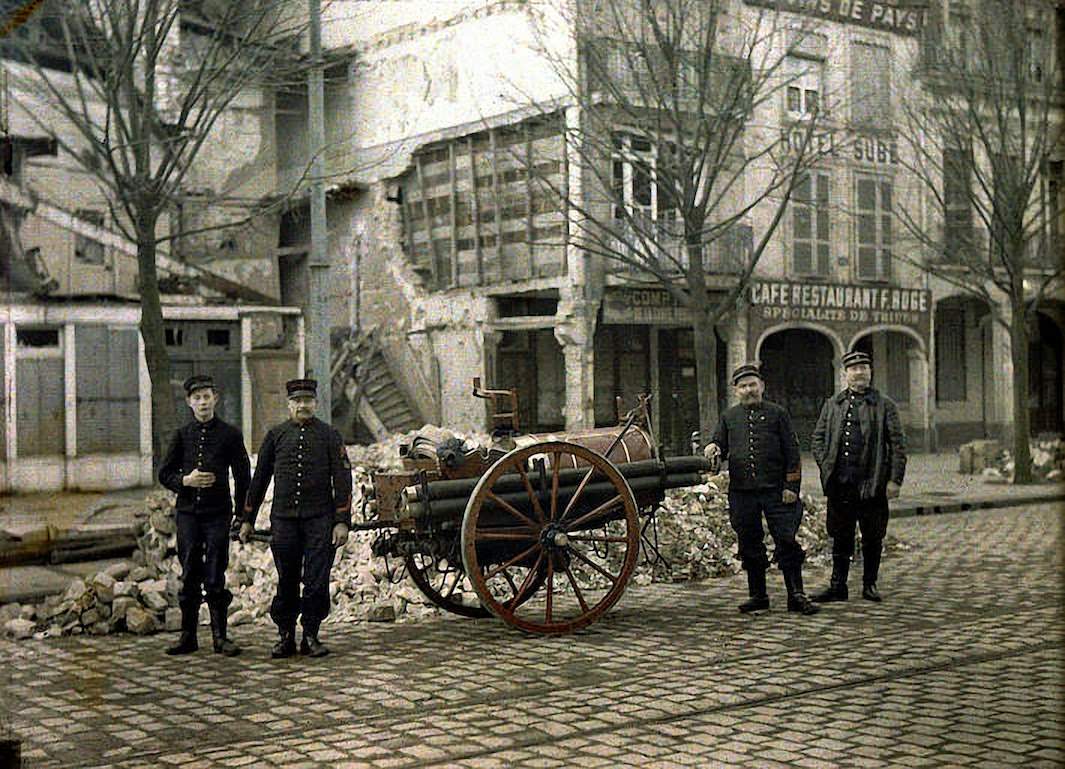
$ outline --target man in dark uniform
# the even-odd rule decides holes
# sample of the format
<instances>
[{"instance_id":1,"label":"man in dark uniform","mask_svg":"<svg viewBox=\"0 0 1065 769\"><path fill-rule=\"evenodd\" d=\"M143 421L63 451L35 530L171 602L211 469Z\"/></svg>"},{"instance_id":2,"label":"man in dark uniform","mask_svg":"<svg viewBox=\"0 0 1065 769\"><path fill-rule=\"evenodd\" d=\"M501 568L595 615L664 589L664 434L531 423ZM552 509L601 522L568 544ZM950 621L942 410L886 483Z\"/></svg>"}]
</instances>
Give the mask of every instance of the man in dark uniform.
<instances>
[{"instance_id":1,"label":"man in dark uniform","mask_svg":"<svg viewBox=\"0 0 1065 769\"><path fill-rule=\"evenodd\" d=\"M737 535L739 555L748 580L749 599L738 607L744 613L769 609L765 572L769 565L765 547L762 520L763 513L774 542L776 559L782 572L788 595L787 611L811 615L819 609L804 595L801 568L806 554L795 539L803 514L798 495L801 478L799 446L787 412L779 405L763 400L764 386L757 364L744 364L733 371L732 382L741 402L723 412L704 454L715 463L721 458L728 459L730 522Z\"/></svg>"},{"instance_id":2,"label":"man in dark uniform","mask_svg":"<svg viewBox=\"0 0 1065 769\"><path fill-rule=\"evenodd\" d=\"M250 466L241 431L215 416L218 394L211 377L198 375L184 381L186 401L193 413L193 420L176 431L159 470L161 485L177 493L176 512L178 554L182 569L182 586L178 595L182 621L179 642L165 651L171 655L187 654L198 650L197 629L199 609L205 593L210 613L214 652L231 656L239 654L241 649L227 638L227 611L233 596L225 586L225 571L228 565L230 528L236 499L236 509L241 510L249 486ZM234 477L234 497L230 496L229 471Z\"/></svg>"},{"instance_id":3,"label":"man in dark uniform","mask_svg":"<svg viewBox=\"0 0 1065 769\"><path fill-rule=\"evenodd\" d=\"M279 640L272 650L274 659L296 654L295 625L298 614L304 631L299 652L316 658L328 654L328 648L318 640L319 626L330 611L329 579L336 548L346 543L350 529L352 484L350 466L342 436L328 424L315 417L317 381L297 378L286 383L290 419L272 428L263 440L244 512L240 535L245 542L249 537L270 481L274 477L274 494L271 512L271 548L278 577L277 591L269 612L279 631ZM300 593L301 575L303 586L302 600Z\"/></svg>"},{"instance_id":4,"label":"man in dark uniform","mask_svg":"<svg viewBox=\"0 0 1065 769\"><path fill-rule=\"evenodd\" d=\"M827 499L827 532L833 539L833 570L829 587L812 597L815 602L847 601L848 597L847 583L850 560L854 552L856 522L861 528L864 566L862 598L876 602L882 601L877 585L883 543L889 516L888 499L898 497L906 468L906 440L896 404L889 398L871 387L872 360L865 352L851 351L842 358L847 387L824 403L811 442L813 455L819 467L822 487Z\"/></svg>"}]
</instances>

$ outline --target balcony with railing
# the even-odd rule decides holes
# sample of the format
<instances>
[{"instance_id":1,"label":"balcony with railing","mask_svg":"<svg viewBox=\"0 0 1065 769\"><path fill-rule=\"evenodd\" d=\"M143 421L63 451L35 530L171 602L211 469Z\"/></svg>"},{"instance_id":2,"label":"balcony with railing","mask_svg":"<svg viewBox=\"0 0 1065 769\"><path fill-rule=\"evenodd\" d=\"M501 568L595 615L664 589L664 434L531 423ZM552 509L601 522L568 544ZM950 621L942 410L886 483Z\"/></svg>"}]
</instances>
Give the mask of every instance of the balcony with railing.
<instances>
[{"instance_id":1,"label":"balcony with railing","mask_svg":"<svg viewBox=\"0 0 1065 769\"><path fill-rule=\"evenodd\" d=\"M689 248L674 222L655 221L647 217L633 216L632 221L616 222L610 233L601 238L595 249L604 255L606 272L612 275L634 277L644 274L679 275L689 269L693 249ZM705 274L732 277L742 274L749 262L753 248L753 230L749 225L739 224L713 234L712 239L700 245L703 267Z\"/></svg>"}]
</instances>

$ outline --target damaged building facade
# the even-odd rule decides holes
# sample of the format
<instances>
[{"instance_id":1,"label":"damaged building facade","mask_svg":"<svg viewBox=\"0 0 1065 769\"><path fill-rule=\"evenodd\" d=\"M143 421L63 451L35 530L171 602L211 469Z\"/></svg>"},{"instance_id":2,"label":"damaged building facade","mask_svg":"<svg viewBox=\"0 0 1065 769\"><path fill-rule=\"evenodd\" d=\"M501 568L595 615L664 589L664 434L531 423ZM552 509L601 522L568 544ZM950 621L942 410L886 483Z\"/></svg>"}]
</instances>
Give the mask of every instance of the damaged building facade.
<instances>
[{"instance_id":1,"label":"damaged building facade","mask_svg":"<svg viewBox=\"0 0 1065 769\"><path fill-rule=\"evenodd\" d=\"M346 197L334 195L330 208L331 251L336 259L334 318L338 325L375 327L384 338L426 419L466 429L484 429L481 405L468 397L471 376L520 391L521 425L539 431L612 422L615 398L654 392L661 437L678 450L697 418L690 328L683 311L663 290L623 286L603 263L573 244L571 219L576 215L543 187L577 189L590 181L561 139L567 121L580 120L579 107L561 105L555 113L512 106L514 102L567 104L523 3L494 3L473 12L438 3L401 18L376 18L381 31L352 41L350 28L335 28L333 55L346 60L327 100L333 170L351 180ZM892 199L923 194L915 179L908 178L891 123L892 102L914 84L895 82L921 52L923 16L900 11L888 20L821 14L818 35L796 54L797 65L812 71L798 96L782 91L776 118L783 132L817 94L842 94L846 107L821 138L840 146L809 176L752 281L743 306L718 329L720 371L742 359L762 360L771 397L788 405L802 431L809 432L824 397L839 386L841 352L856 346L873 354L879 385L897 400L917 446L949 445L1009 428L1011 398L1008 379L993 375L1009 365L1008 336L978 303L947 283L930 278L893 252L890 225ZM1036 430L1061 430L1061 305L1047 301L1032 349ZM1061 200L1060 163L1050 167L1049 194ZM769 2L736 3L736 13L761 12ZM757 233L766 216L754 211L749 225ZM483 56L486 40L497 56Z\"/></svg>"},{"instance_id":2,"label":"damaged building facade","mask_svg":"<svg viewBox=\"0 0 1065 769\"><path fill-rule=\"evenodd\" d=\"M637 285L578 244L575 209L564 201L594 195L594 177L562 138L582 117L550 61L581 55L564 15L550 16L552 3L400 3L351 20L354 4L339 3L327 23L327 158L333 185L329 201L330 252L333 259L332 319L337 334L373 331L392 380L419 418L463 430L485 430L484 405L470 396L472 377L519 392L521 429L547 431L612 423L618 396L629 405L642 391L654 394L657 434L670 451L683 451L698 420L691 322L684 308L654 284ZM737 308L716 328L719 392L726 393L724 371L744 360L762 361L769 397L788 406L805 441L824 401L842 382L841 355L854 347L872 354L877 385L897 401L915 447L929 449L1007 432L1013 420L1008 332L989 320L988 308L946 281L931 277L905 256L910 245L891 221L898 200L932 198L908 172L895 123L904 94L919 87L916 63L935 38L927 33L925 10L901 4L869 3L845 15L833 4L779 4L771 0L736 0L727 9L737 19L776 12L785 47L789 26L814 24L817 32L787 50L788 71L801 73L765 113L786 144L791 130L819 102L836 104L817 140L830 150L802 182ZM1062 430L1062 304L1058 296L1043 302L1032 344L1033 433ZM711 291L735 285L730 265L769 224L770 210L756 208L711 263ZM281 168L299 169L306 155L305 117L278 122ZM1046 254L1061 254L1061 160L1047 168L1044 203L1057 212L1048 222ZM622 156L613 183L625 205L644 205L654 217L653 183L625 170ZM306 253L304 227L297 216L282 224L282 252ZM625 151L647 151L630 135ZM929 202L929 227L942 214Z\"/></svg>"},{"instance_id":3,"label":"damaged building facade","mask_svg":"<svg viewBox=\"0 0 1065 769\"><path fill-rule=\"evenodd\" d=\"M42 125L41 116L52 114L35 74L15 44L0 47L0 211L2 243L0 329L0 492L117 488L152 484L151 390L141 337L136 244L124 235L114 218L116 209L97 178L63 148L79 146L76 129L58 118ZM161 243L157 259L172 387L180 418L189 415L180 382L193 373L210 373L221 386L220 416L242 428L250 450L257 446L267 428L285 413L283 381L303 373L303 320L299 309L282 307L276 250L278 217L249 217L249 212L277 190L273 94L265 91L242 93L216 122L215 133L186 177L184 191L158 229L163 233L201 232ZM32 16L18 34L38 47L54 81L71 88L74 62L55 29ZM190 21L171 31L171 50L175 56L203 29ZM205 229L229 221L241 226Z\"/></svg>"}]
</instances>

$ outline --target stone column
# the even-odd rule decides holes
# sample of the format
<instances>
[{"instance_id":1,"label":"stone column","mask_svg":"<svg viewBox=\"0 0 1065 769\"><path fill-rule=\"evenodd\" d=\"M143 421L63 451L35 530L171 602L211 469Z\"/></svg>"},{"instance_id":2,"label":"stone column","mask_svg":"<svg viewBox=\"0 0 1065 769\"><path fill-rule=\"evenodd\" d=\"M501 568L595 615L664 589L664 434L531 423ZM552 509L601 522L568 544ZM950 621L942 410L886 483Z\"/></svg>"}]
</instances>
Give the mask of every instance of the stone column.
<instances>
[{"instance_id":1,"label":"stone column","mask_svg":"<svg viewBox=\"0 0 1065 769\"><path fill-rule=\"evenodd\" d=\"M1013 411L1013 366L1011 356L1011 342L1008 329L993 319L991 325L991 370L988 378L989 390L985 395L988 400L988 431L993 438L1008 442L1012 437Z\"/></svg>"},{"instance_id":2,"label":"stone column","mask_svg":"<svg viewBox=\"0 0 1065 769\"><path fill-rule=\"evenodd\" d=\"M907 349L909 376L910 404L917 434L909 437L910 450L919 448L926 453L932 450L931 411L931 385L929 377L930 370L926 353L921 351L917 345L911 342Z\"/></svg>"},{"instance_id":3,"label":"stone column","mask_svg":"<svg viewBox=\"0 0 1065 769\"><path fill-rule=\"evenodd\" d=\"M576 430L594 427L594 342L595 320L598 310L599 302L570 299L559 303L558 318L554 331L555 336L562 348L565 365L566 390L565 397L565 425L567 430Z\"/></svg>"}]
</instances>

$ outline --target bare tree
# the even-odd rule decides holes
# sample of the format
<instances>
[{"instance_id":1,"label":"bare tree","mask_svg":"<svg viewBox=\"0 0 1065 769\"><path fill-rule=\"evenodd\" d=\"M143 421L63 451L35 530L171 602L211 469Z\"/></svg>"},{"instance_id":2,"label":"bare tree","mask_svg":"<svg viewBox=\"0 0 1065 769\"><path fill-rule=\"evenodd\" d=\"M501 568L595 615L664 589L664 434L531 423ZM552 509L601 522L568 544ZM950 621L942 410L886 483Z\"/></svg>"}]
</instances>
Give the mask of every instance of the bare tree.
<instances>
[{"instance_id":1,"label":"bare tree","mask_svg":"<svg viewBox=\"0 0 1065 769\"><path fill-rule=\"evenodd\" d=\"M209 0L93 0L85 3L46 3L35 17L33 33L5 41L13 95L24 94L32 118L82 170L91 175L110 206L114 225L136 246L141 314L140 328L152 387L153 455L159 457L161 441L176 423L177 417L170 381L170 364L165 343L157 267L158 245L187 232L161 231L160 220L170 214L182 194L182 186L206 142L225 140L214 132L220 118L240 94L279 75L291 61L299 30L276 0L213 2Z\"/></svg>"},{"instance_id":2,"label":"bare tree","mask_svg":"<svg viewBox=\"0 0 1065 769\"><path fill-rule=\"evenodd\" d=\"M571 194L569 185L553 185L572 213L570 237L584 250L603 258L606 269L637 282L660 286L691 313L697 374L700 430L707 437L717 418L718 404L715 324L734 311L751 276L784 219L791 197L803 189L804 172L829 150L819 129L824 111L824 93L798 88L802 60L789 58L788 51L810 39L811 30L794 20L789 28L778 24L778 16L721 0L580 0L570 24L575 33L576 59L562 55L551 56L553 67L580 113L580 123L566 125L566 149L581 165L587 177L582 194ZM788 96L800 101L794 120L781 122ZM750 223L759 216L760 232Z\"/></svg>"},{"instance_id":3,"label":"bare tree","mask_svg":"<svg viewBox=\"0 0 1065 769\"><path fill-rule=\"evenodd\" d=\"M937 20L922 55L923 91L903 100L902 138L910 150L904 162L928 193L923 201L901 201L896 211L908 236L919 245L914 261L927 272L986 302L993 318L1009 332L1012 364L1014 483L1031 482L1029 391L1029 327L1044 296L1062 278L1062 242L1055 228L1062 215L1060 194L1048 194L1048 175L1055 156L1060 164L1065 118L1062 109L1062 68L1054 58L1052 42L1056 3L1045 0L970 0L965 13Z\"/></svg>"}]
</instances>

